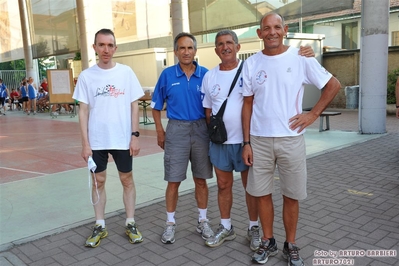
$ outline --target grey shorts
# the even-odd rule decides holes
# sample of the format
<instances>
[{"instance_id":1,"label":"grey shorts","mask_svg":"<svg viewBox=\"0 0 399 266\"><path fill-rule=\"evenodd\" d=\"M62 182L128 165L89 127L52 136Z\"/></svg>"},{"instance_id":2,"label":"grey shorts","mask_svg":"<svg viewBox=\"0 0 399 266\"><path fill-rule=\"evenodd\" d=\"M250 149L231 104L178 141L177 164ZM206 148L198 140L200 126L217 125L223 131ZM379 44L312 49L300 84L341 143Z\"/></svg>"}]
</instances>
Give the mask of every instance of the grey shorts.
<instances>
[{"instance_id":1,"label":"grey shorts","mask_svg":"<svg viewBox=\"0 0 399 266\"><path fill-rule=\"evenodd\" d=\"M211 163L217 168L223 171L230 172L232 171L241 172L248 170L248 166L245 165L242 158L242 144L217 144L210 142L209 155Z\"/></svg>"},{"instance_id":2,"label":"grey shorts","mask_svg":"<svg viewBox=\"0 0 399 266\"><path fill-rule=\"evenodd\" d=\"M194 177L198 178L207 179L212 178L212 166L210 162L208 154L209 148L209 138L207 132L207 126L204 118L203 119L193 121L169 120L166 130L164 153L164 170L165 174L164 179L169 182L180 182L186 179L188 163L191 162L191 170Z\"/></svg>"},{"instance_id":3,"label":"grey shorts","mask_svg":"<svg viewBox=\"0 0 399 266\"><path fill-rule=\"evenodd\" d=\"M306 148L303 135L292 137L278 137L280 138L251 136L250 138L253 155L253 166L249 169L247 189L248 193L254 196L263 196L268 195L274 192L274 175L277 164L278 168L281 193L285 196L297 200L301 200L307 198L306 186L307 180L306 157Z\"/></svg>"}]
</instances>

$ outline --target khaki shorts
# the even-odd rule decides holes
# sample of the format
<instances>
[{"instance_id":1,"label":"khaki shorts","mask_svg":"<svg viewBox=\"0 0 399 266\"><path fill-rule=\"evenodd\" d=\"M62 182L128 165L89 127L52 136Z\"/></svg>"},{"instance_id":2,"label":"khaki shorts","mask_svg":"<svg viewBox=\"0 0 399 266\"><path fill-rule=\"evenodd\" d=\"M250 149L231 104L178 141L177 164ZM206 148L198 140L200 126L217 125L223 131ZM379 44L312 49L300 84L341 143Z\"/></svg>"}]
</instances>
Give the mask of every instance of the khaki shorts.
<instances>
[{"instance_id":1,"label":"khaki shorts","mask_svg":"<svg viewBox=\"0 0 399 266\"><path fill-rule=\"evenodd\" d=\"M212 178L213 173L208 154L209 150L209 138L207 132L207 126L204 118L196 121L191 121L169 120L166 130L165 136L164 159L164 167L165 173L164 180L170 182L180 182L186 179L186 175L189 161L191 162L191 170L194 177L204 179Z\"/></svg>"},{"instance_id":2,"label":"khaki shorts","mask_svg":"<svg viewBox=\"0 0 399 266\"><path fill-rule=\"evenodd\" d=\"M274 175L277 164L279 175L281 193L285 196L297 200L301 200L307 198L306 185L307 181L306 158L306 148L303 135L292 137L265 137L251 136L250 139L253 152L253 165L249 170L247 189L248 193L254 196L264 196L274 193Z\"/></svg>"}]
</instances>

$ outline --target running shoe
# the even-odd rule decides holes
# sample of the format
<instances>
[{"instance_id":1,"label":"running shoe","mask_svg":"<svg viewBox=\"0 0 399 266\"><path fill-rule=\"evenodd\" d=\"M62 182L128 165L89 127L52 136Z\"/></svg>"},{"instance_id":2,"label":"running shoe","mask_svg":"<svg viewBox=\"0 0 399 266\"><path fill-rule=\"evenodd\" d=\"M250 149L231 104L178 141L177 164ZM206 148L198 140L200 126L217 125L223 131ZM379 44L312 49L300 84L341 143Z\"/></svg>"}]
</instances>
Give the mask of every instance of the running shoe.
<instances>
[{"instance_id":1,"label":"running shoe","mask_svg":"<svg viewBox=\"0 0 399 266\"><path fill-rule=\"evenodd\" d=\"M99 224L95 224L94 228L93 226L93 231L91 237L90 235L86 241L85 246L94 248L98 246L103 238L107 237L108 233L106 229L107 228L101 228L103 227Z\"/></svg>"},{"instance_id":2,"label":"running shoe","mask_svg":"<svg viewBox=\"0 0 399 266\"><path fill-rule=\"evenodd\" d=\"M259 226L252 226L251 229L248 229L247 234L247 240L250 241L250 249L253 251L257 251L259 247L260 243L260 230Z\"/></svg>"},{"instance_id":3,"label":"running shoe","mask_svg":"<svg viewBox=\"0 0 399 266\"><path fill-rule=\"evenodd\" d=\"M165 229L163 233L161 238L161 242L165 244L173 244L175 241L175 232L176 224L174 224L166 223Z\"/></svg>"},{"instance_id":4,"label":"running shoe","mask_svg":"<svg viewBox=\"0 0 399 266\"><path fill-rule=\"evenodd\" d=\"M294 244L285 242L284 245L283 254L283 258L287 259L288 261L288 266L304 266L304 262L300 256L299 255L299 251L300 249Z\"/></svg>"},{"instance_id":5,"label":"running shoe","mask_svg":"<svg viewBox=\"0 0 399 266\"><path fill-rule=\"evenodd\" d=\"M197 232L201 234L202 238L205 240L213 236L214 234L213 229L212 231L211 227L209 223L209 220L203 220L200 222L198 222L197 229L196 227Z\"/></svg>"},{"instance_id":6,"label":"running shoe","mask_svg":"<svg viewBox=\"0 0 399 266\"><path fill-rule=\"evenodd\" d=\"M262 239L258 249L254 254L252 257L252 261L261 264L265 264L270 256L274 256L277 255L278 251L276 241L273 246L268 238L266 241Z\"/></svg>"},{"instance_id":7,"label":"running shoe","mask_svg":"<svg viewBox=\"0 0 399 266\"><path fill-rule=\"evenodd\" d=\"M210 247L216 247L221 245L224 241L229 240L234 240L236 237L233 226L232 225L230 230L227 230L224 226L220 224L216 233L213 237L208 238L205 242L206 245Z\"/></svg>"},{"instance_id":8,"label":"running shoe","mask_svg":"<svg viewBox=\"0 0 399 266\"><path fill-rule=\"evenodd\" d=\"M143 240L142 234L139 231L135 222L130 222L126 227L126 234L129 238L129 242L133 244L143 242L144 238Z\"/></svg>"}]
</instances>

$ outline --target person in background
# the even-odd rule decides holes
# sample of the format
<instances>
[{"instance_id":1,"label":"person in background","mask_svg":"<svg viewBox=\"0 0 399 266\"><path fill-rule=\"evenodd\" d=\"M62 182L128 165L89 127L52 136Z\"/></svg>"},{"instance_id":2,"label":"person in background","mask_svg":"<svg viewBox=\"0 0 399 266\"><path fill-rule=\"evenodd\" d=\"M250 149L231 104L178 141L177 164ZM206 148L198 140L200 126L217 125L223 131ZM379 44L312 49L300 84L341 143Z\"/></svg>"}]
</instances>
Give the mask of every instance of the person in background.
<instances>
[{"instance_id":1,"label":"person in background","mask_svg":"<svg viewBox=\"0 0 399 266\"><path fill-rule=\"evenodd\" d=\"M300 256L296 240L297 225L299 217L299 201L307 198L306 185L307 174L306 167L306 156L304 136L304 129L315 121L332 100L341 88L339 81L321 66L315 58L307 58L298 55L298 49L283 44L283 39L289 30L281 15L272 12L262 16L257 34L264 44L264 49L253 55L246 60L243 70L243 91L244 101L242 111L243 137L243 160L250 167L248 177L247 192L257 198L259 214L263 232L263 236L259 248L252 257L252 261L263 264L267 262L269 256L275 256L278 252L277 244L273 232L274 210L272 195L274 191L274 174L277 165L279 174L280 188L283 198L283 220L285 231L285 240L283 248L283 257L287 259L289 266L303 266L304 262ZM304 91L304 84L312 84L323 91L320 98L310 112L302 114L302 102Z\"/></svg>"},{"instance_id":2,"label":"person in background","mask_svg":"<svg viewBox=\"0 0 399 266\"><path fill-rule=\"evenodd\" d=\"M9 98L9 110L12 111L13 109L13 105L16 104L18 111L21 107L21 106L19 102L20 97L19 93L14 89L16 88L12 88Z\"/></svg>"},{"instance_id":3,"label":"person in background","mask_svg":"<svg viewBox=\"0 0 399 266\"><path fill-rule=\"evenodd\" d=\"M212 167L208 156L209 140L202 101L201 85L203 77L207 69L199 65L194 59L197 49L197 43L195 38L191 33L178 33L174 40L174 53L179 61L176 65L166 68L161 74L155 87L151 104L153 116L156 128L158 145L164 150L164 180L168 182L165 194L166 208L166 222L165 229L161 237L161 242L165 244L175 243L175 230L176 226L175 215L178 199L178 190L181 182L185 180L189 161L191 161L191 168L195 185L195 194L199 215L196 229L204 240L214 235L207 218L208 190L206 179L212 178ZM161 122L161 112L166 101L167 107L167 116L169 120L165 131Z\"/></svg>"},{"instance_id":4,"label":"person in background","mask_svg":"<svg viewBox=\"0 0 399 266\"><path fill-rule=\"evenodd\" d=\"M21 82L20 93L22 101L23 109L24 112L28 113L29 99L28 92L27 79L25 78L23 78Z\"/></svg>"},{"instance_id":5,"label":"person in background","mask_svg":"<svg viewBox=\"0 0 399 266\"><path fill-rule=\"evenodd\" d=\"M49 110L48 101L49 103L49 96L47 92L42 88L40 88L39 91L37 99L37 107L39 112L46 112L44 111Z\"/></svg>"},{"instance_id":6,"label":"person in background","mask_svg":"<svg viewBox=\"0 0 399 266\"><path fill-rule=\"evenodd\" d=\"M105 222L105 213L106 197L105 184L107 176L106 172L109 154L111 154L115 162L123 189L123 200L126 212L125 231L130 243L135 244L143 241L143 237L134 218L136 199L136 190L132 172L133 162L133 157L140 153L139 130L139 112L138 99L145 94L135 74L130 67L113 61L113 56L117 49L115 35L111 29L101 29L95 35L93 48L98 56L98 64L86 69L80 75L73 96L80 103L79 114L79 120L82 142L82 150L81 155L86 162L93 160L97 167L92 174L93 181L92 198L96 221L91 234L85 242L85 247L97 247L102 239L108 235Z\"/></svg>"},{"instance_id":7,"label":"person in background","mask_svg":"<svg viewBox=\"0 0 399 266\"><path fill-rule=\"evenodd\" d=\"M46 78L44 78L43 77L42 82L40 86L42 88L43 88L44 91L48 93L48 83Z\"/></svg>"},{"instance_id":8,"label":"person in background","mask_svg":"<svg viewBox=\"0 0 399 266\"><path fill-rule=\"evenodd\" d=\"M9 93L9 92L6 85L4 84L2 79L0 79L0 104L3 108L3 115L6 115L6 107L5 102L6 104L6 98L8 97Z\"/></svg>"},{"instance_id":9,"label":"person in background","mask_svg":"<svg viewBox=\"0 0 399 266\"><path fill-rule=\"evenodd\" d=\"M36 103L37 95L37 91L33 84L34 80L32 77L29 77L28 82L28 98L29 96L28 110L27 115L30 115L30 111L33 110L33 115L36 115L36 107L37 109Z\"/></svg>"}]
</instances>

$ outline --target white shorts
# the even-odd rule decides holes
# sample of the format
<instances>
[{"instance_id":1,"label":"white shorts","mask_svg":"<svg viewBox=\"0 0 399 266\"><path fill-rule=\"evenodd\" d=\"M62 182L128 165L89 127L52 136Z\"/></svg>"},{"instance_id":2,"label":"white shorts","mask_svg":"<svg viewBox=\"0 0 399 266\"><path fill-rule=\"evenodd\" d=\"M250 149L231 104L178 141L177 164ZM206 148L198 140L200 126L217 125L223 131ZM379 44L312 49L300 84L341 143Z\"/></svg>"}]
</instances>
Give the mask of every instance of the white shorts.
<instances>
[{"instance_id":1,"label":"white shorts","mask_svg":"<svg viewBox=\"0 0 399 266\"><path fill-rule=\"evenodd\" d=\"M260 197L274 193L274 175L277 164L279 175L281 193L285 196L297 200L301 200L307 197L306 187L307 181L306 156L306 148L303 135L292 137L265 137L251 136L250 138L253 155L253 166L249 168L248 182L246 190L250 195Z\"/></svg>"}]
</instances>

